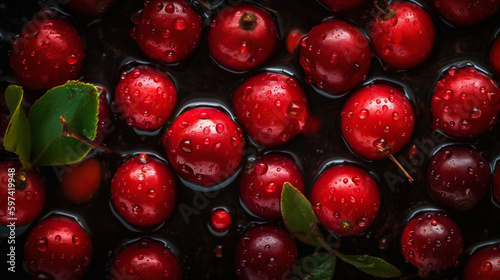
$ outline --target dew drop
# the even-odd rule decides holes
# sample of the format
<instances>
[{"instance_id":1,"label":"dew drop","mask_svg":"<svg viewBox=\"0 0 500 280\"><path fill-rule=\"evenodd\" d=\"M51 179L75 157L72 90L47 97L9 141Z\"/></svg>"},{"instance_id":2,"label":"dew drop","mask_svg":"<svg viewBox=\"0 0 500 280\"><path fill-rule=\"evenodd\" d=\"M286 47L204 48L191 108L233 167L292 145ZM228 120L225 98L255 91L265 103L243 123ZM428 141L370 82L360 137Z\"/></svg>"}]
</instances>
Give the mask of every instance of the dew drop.
<instances>
[{"instance_id":1,"label":"dew drop","mask_svg":"<svg viewBox=\"0 0 500 280\"><path fill-rule=\"evenodd\" d=\"M143 214L144 209L139 205L135 204L132 209L132 212L137 215L139 215Z\"/></svg>"},{"instance_id":2,"label":"dew drop","mask_svg":"<svg viewBox=\"0 0 500 280\"><path fill-rule=\"evenodd\" d=\"M191 140L187 139L183 139L179 145L179 146L181 150L187 153L191 153L192 151L192 144Z\"/></svg>"},{"instance_id":3,"label":"dew drop","mask_svg":"<svg viewBox=\"0 0 500 280\"><path fill-rule=\"evenodd\" d=\"M363 120L367 119L368 115L369 115L369 111L367 109L363 109L359 111L358 115L359 119Z\"/></svg>"},{"instance_id":4,"label":"dew drop","mask_svg":"<svg viewBox=\"0 0 500 280\"><path fill-rule=\"evenodd\" d=\"M177 30L183 30L187 27L187 23L186 22L183 18L181 18L177 19L174 23L174 28Z\"/></svg>"},{"instance_id":5,"label":"dew drop","mask_svg":"<svg viewBox=\"0 0 500 280\"><path fill-rule=\"evenodd\" d=\"M268 169L268 165L264 163L258 163L255 170L258 175L262 175L266 173Z\"/></svg>"},{"instance_id":6,"label":"dew drop","mask_svg":"<svg viewBox=\"0 0 500 280\"><path fill-rule=\"evenodd\" d=\"M40 252L46 252L48 248L48 242L47 238L42 238L37 240L36 249Z\"/></svg>"},{"instance_id":7,"label":"dew drop","mask_svg":"<svg viewBox=\"0 0 500 280\"><path fill-rule=\"evenodd\" d=\"M488 272L492 270L492 266L491 262L485 262L483 265L483 267L484 271Z\"/></svg>"},{"instance_id":8,"label":"dew drop","mask_svg":"<svg viewBox=\"0 0 500 280\"><path fill-rule=\"evenodd\" d=\"M218 123L216 126L216 131L219 133L223 133L225 129L224 125L222 123Z\"/></svg>"},{"instance_id":9,"label":"dew drop","mask_svg":"<svg viewBox=\"0 0 500 280\"><path fill-rule=\"evenodd\" d=\"M276 184L273 182L269 182L271 183L268 183L265 187L266 192L271 193L275 192L276 190Z\"/></svg>"},{"instance_id":10,"label":"dew drop","mask_svg":"<svg viewBox=\"0 0 500 280\"><path fill-rule=\"evenodd\" d=\"M148 189L147 193L148 197L153 198L157 197L156 196L155 190L151 188L149 189Z\"/></svg>"},{"instance_id":11,"label":"dew drop","mask_svg":"<svg viewBox=\"0 0 500 280\"><path fill-rule=\"evenodd\" d=\"M67 60L68 64L72 65L78 62L78 58L73 54L69 56L68 56Z\"/></svg>"},{"instance_id":12,"label":"dew drop","mask_svg":"<svg viewBox=\"0 0 500 280\"><path fill-rule=\"evenodd\" d=\"M81 242L79 237L75 235L73 235L72 238L72 243L76 246L78 246L80 243Z\"/></svg>"},{"instance_id":13,"label":"dew drop","mask_svg":"<svg viewBox=\"0 0 500 280\"><path fill-rule=\"evenodd\" d=\"M287 113L292 116L297 117L298 117L305 111L303 107L296 103L292 101L291 100L288 106Z\"/></svg>"},{"instance_id":14,"label":"dew drop","mask_svg":"<svg viewBox=\"0 0 500 280\"><path fill-rule=\"evenodd\" d=\"M449 89L446 89L443 93L443 94L442 98L447 101L451 100L453 97L453 90Z\"/></svg>"}]
</instances>

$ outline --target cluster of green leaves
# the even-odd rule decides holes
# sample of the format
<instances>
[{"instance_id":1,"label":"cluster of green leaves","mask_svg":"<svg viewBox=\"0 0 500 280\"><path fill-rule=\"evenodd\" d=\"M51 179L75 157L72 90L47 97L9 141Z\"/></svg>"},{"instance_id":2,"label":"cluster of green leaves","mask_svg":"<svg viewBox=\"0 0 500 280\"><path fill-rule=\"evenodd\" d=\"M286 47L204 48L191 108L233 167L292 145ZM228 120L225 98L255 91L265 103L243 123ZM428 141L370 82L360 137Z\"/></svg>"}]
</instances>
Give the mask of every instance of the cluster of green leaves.
<instances>
[{"instance_id":1,"label":"cluster of green leaves","mask_svg":"<svg viewBox=\"0 0 500 280\"><path fill-rule=\"evenodd\" d=\"M365 255L345 255L331 248L325 239L318 226L311 203L304 195L289 183L285 183L283 189L281 200L281 209L282 217L286 227L296 238L305 243L312 246L323 248L326 252L307 256L297 261L294 272L295 279L321 280L332 279L335 271L337 258L352 265L356 268L365 273L378 277L387 278L400 277L401 273L397 268L382 259L376 257Z\"/></svg>"}]
</instances>

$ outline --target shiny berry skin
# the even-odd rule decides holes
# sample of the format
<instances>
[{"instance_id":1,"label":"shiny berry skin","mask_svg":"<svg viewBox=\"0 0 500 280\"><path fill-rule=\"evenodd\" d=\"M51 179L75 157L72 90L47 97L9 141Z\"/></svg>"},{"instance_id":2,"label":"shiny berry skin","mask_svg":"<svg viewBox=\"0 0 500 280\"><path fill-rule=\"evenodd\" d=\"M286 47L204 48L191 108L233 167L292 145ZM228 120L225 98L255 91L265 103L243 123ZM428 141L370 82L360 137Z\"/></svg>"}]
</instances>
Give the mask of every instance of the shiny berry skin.
<instances>
[{"instance_id":1,"label":"shiny berry skin","mask_svg":"<svg viewBox=\"0 0 500 280\"><path fill-rule=\"evenodd\" d=\"M138 157L129 159L118 168L112 180L110 189L112 202L117 212L128 222L134 225L141 226L150 226L158 224L164 221L170 214L174 208L177 193L174 174L166 164L160 161L150 157L146 154L142 152Z\"/></svg>"},{"instance_id":2,"label":"shiny berry skin","mask_svg":"<svg viewBox=\"0 0 500 280\"><path fill-rule=\"evenodd\" d=\"M278 47L279 41L278 33L276 24L274 20L268 12L259 6L247 3L244 3L238 6L228 6L220 11L211 21L208 36L208 41L210 53L216 62L223 67L233 71L245 71L259 66L266 62Z\"/></svg>"},{"instance_id":3,"label":"shiny berry skin","mask_svg":"<svg viewBox=\"0 0 500 280\"><path fill-rule=\"evenodd\" d=\"M463 248L463 237L460 229L455 222L442 213L436 213L434 214L423 214L413 218L406 225L401 236L400 242L402 253L406 261L423 271L440 270L447 268L456 264Z\"/></svg>"},{"instance_id":4,"label":"shiny berry skin","mask_svg":"<svg viewBox=\"0 0 500 280\"><path fill-rule=\"evenodd\" d=\"M444 19L457 26L470 26L478 24L493 16L496 12L500 4L500 0L476 0L472 2L468 0L434 0L434 5Z\"/></svg>"},{"instance_id":5,"label":"shiny berry skin","mask_svg":"<svg viewBox=\"0 0 500 280\"><path fill-rule=\"evenodd\" d=\"M124 72L115 92L115 102L117 107L121 114L125 117L128 124L140 129L147 130L152 130L160 128L170 117L175 107L177 100L177 92L175 86L172 81L167 75L160 71L150 67L146 66L136 68L128 73Z\"/></svg>"},{"instance_id":6,"label":"shiny berry skin","mask_svg":"<svg viewBox=\"0 0 500 280\"><path fill-rule=\"evenodd\" d=\"M306 82L317 85L321 89L323 89L334 95L343 93L351 89L366 79L371 63L372 56L370 46L367 39L360 30L344 21L336 19L323 22L312 28L308 35L302 39L301 43L300 58L300 63L305 70Z\"/></svg>"},{"instance_id":7,"label":"shiny berry skin","mask_svg":"<svg viewBox=\"0 0 500 280\"><path fill-rule=\"evenodd\" d=\"M287 49L290 54L293 54L295 50L299 45L301 40L306 34L301 31L301 30L296 28L292 28L289 32L287 36L285 41L286 47Z\"/></svg>"},{"instance_id":8,"label":"shiny berry skin","mask_svg":"<svg viewBox=\"0 0 500 280\"><path fill-rule=\"evenodd\" d=\"M244 233L236 244L235 255L235 261L236 273L239 280L270 280L287 279L291 276L293 268L297 259L297 249L294 240L288 232L281 227L273 225L259 225Z\"/></svg>"},{"instance_id":9,"label":"shiny berry skin","mask_svg":"<svg viewBox=\"0 0 500 280\"><path fill-rule=\"evenodd\" d=\"M379 12L370 25L369 30L369 37L373 44L374 49L378 57L389 66L399 69L406 69L414 67L425 61L433 49L435 38L435 31L433 21L427 12L422 8L416 4L408 1L394 1L386 8L389 12L389 16Z\"/></svg>"},{"instance_id":10,"label":"shiny berry skin","mask_svg":"<svg viewBox=\"0 0 500 280\"><path fill-rule=\"evenodd\" d=\"M218 209L214 211L213 211L211 215L210 224L213 229L217 232L223 232L227 231L231 224L232 220L230 213L223 209Z\"/></svg>"},{"instance_id":11,"label":"shiny berry skin","mask_svg":"<svg viewBox=\"0 0 500 280\"><path fill-rule=\"evenodd\" d=\"M367 172L357 167L348 165L337 165L329 168L320 175L316 180L313 186L309 197L315 213L318 220L324 227L341 236L354 235L364 232L372 223L378 212L380 204L380 199L379 190L377 184L371 175Z\"/></svg>"},{"instance_id":12,"label":"shiny berry skin","mask_svg":"<svg viewBox=\"0 0 500 280\"><path fill-rule=\"evenodd\" d=\"M248 163L241 177L239 186L240 190L240 198L243 204L253 213L260 217L267 219L281 219L280 201L284 183L288 182L304 194L304 183L302 174L297 164L289 158L283 155L275 153L271 153L263 156L252 162Z\"/></svg>"},{"instance_id":13,"label":"shiny berry skin","mask_svg":"<svg viewBox=\"0 0 500 280\"><path fill-rule=\"evenodd\" d=\"M241 123L245 131L250 137L254 141L258 144L270 147L283 144L294 138L299 134L307 129L313 120L306 97L302 89L295 79L287 75L272 73L263 73L254 76L248 79L239 86L234 92L232 102L234 111L238 119Z\"/></svg>"},{"instance_id":14,"label":"shiny berry skin","mask_svg":"<svg viewBox=\"0 0 500 280\"><path fill-rule=\"evenodd\" d=\"M489 189L491 176L490 168L487 161L481 156L479 152L467 147L455 146L451 146L443 149L433 156L427 171L427 188L432 197L442 206L455 211L466 211L478 205L486 195Z\"/></svg>"},{"instance_id":15,"label":"shiny berry skin","mask_svg":"<svg viewBox=\"0 0 500 280\"><path fill-rule=\"evenodd\" d=\"M497 166L494 172L493 179L493 187L492 185L493 191L493 196L496 202L500 205L500 167L498 166Z\"/></svg>"},{"instance_id":16,"label":"shiny berry skin","mask_svg":"<svg viewBox=\"0 0 500 280\"><path fill-rule=\"evenodd\" d=\"M81 16L91 18L100 17L107 13L111 8L117 1L115 0L68 0L67 5L73 12Z\"/></svg>"},{"instance_id":17,"label":"shiny berry skin","mask_svg":"<svg viewBox=\"0 0 500 280\"><path fill-rule=\"evenodd\" d=\"M496 72L496 73L500 75L500 36L495 39L493 44L490 50L489 55L489 61L492 67Z\"/></svg>"},{"instance_id":18,"label":"shiny berry skin","mask_svg":"<svg viewBox=\"0 0 500 280\"><path fill-rule=\"evenodd\" d=\"M404 94L395 88L390 86L379 84L365 86L353 93L346 102L341 112L341 125L343 136L351 148L358 154L365 158L372 159L379 159L387 157L387 153L393 154L397 152L406 145L409 141L413 132L415 119L413 110L410 102Z\"/></svg>"},{"instance_id":19,"label":"shiny berry skin","mask_svg":"<svg viewBox=\"0 0 500 280\"><path fill-rule=\"evenodd\" d=\"M245 142L241 128L226 114L218 109L206 107L197 107L186 111L177 117L164 135L163 140L163 145L168 156L169 161L177 173L185 179L203 187L209 187L222 182L235 173L238 169L243 158Z\"/></svg>"},{"instance_id":20,"label":"shiny berry skin","mask_svg":"<svg viewBox=\"0 0 500 280\"><path fill-rule=\"evenodd\" d=\"M462 278L464 280L493 280L500 279L500 246L497 244L476 250L469 258L465 266Z\"/></svg>"},{"instance_id":21,"label":"shiny berry skin","mask_svg":"<svg viewBox=\"0 0 500 280\"><path fill-rule=\"evenodd\" d=\"M66 198L71 202L75 204L81 204L90 201L98 190L102 179L101 171L102 167L100 161L94 158L90 158L78 163L68 166L66 171L62 175L61 188Z\"/></svg>"},{"instance_id":22,"label":"shiny berry skin","mask_svg":"<svg viewBox=\"0 0 500 280\"><path fill-rule=\"evenodd\" d=\"M16 227L27 224L34 220L41 212L45 204L46 196L46 190L45 183L37 172L33 169L27 170L23 177L21 173L22 165L17 161L5 161L0 163L0 189L4 195L0 195L0 224L7 225L13 221L8 218L17 218L15 221ZM13 216L10 215L12 211L8 211L9 206L9 197L13 197L15 202L15 211Z\"/></svg>"},{"instance_id":23,"label":"shiny berry skin","mask_svg":"<svg viewBox=\"0 0 500 280\"><path fill-rule=\"evenodd\" d=\"M177 63L192 54L199 44L201 36L201 26L202 18L189 5L185 0L154 0L152 1L146 1L143 9L132 15L132 20L135 25L130 32L130 36L136 41L143 52L149 57L160 62L169 63Z\"/></svg>"},{"instance_id":24,"label":"shiny berry skin","mask_svg":"<svg viewBox=\"0 0 500 280\"><path fill-rule=\"evenodd\" d=\"M143 239L127 245L117 253L111 263L111 267L109 273L109 280L146 280L153 279L182 280L182 269L177 259L171 251L159 242L144 238Z\"/></svg>"},{"instance_id":25,"label":"shiny berry skin","mask_svg":"<svg viewBox=\"0 0 500 280\"><path fill-rule=\"evenodd\" d=\"M32 229L27 238L24 247L24 259L28 269L34 279L52 279L56 280L71 279L83 279L83 278L91 263L93 251L92 241L86 230L74 219L60 215L55 215L47 218L40 222Z\"/></svg>"},{"instance_id":26,"label":"shiny berry skin","mask_svg":"<svg viewBox=\"0 0 500 280\"><path fill-rule=\"evenodd\" d=\"M365 4L369 0L355 0L351 1L339 0L320 0L324 5L331 9L335 12L341 12L346 11L353 10L360 7Z\"/></svg>"},{"instance_id":27,"label":"shiny berry skin","mask_svg":"<svg viewBox=\"0 0 500 280\"><path fill-rule=\"evenodd\" d=\"M433 128L442 130L445 133L452 137L473 139L494 126L497 122L500 109L499 94L500 90L495 81L491 78L472 67L468 67L461 69L452 66L450 69L443 74L443 78L436 84L431 101L431 110L433 117Z\"/></svg>"},{"instance_id":28,"label":"shiny berry skin","mask_svg":"<svg viewBox=\"0 0 500 280\"><path fill-rule=\"evenodd\" d=\"M111 128L112 117L111 114L108 104L106 94L107 96L107 91L104 91L100 93L99 98L99 103L98 120L98 124L96 134L96 138L95 136L94 142L99 144L103 142L106 135L110 132Z\"/></svg>"},{"instance_id":29,"label":"shiny berry skin","mask_svg":"<svg viewBox=\"0 0 500 280\"><path fill-rule=\"evenodd\" d=\"M10 54L10 64L14 73L23 86L32 89L48 89L63 84L68 80L77 79L79 75L85 55L83 42L77 30L72 26L70 22L62 18L49 9L43 9L38 15L38 17L29 22L15 39Z\"/></svg>"}]
</instances>

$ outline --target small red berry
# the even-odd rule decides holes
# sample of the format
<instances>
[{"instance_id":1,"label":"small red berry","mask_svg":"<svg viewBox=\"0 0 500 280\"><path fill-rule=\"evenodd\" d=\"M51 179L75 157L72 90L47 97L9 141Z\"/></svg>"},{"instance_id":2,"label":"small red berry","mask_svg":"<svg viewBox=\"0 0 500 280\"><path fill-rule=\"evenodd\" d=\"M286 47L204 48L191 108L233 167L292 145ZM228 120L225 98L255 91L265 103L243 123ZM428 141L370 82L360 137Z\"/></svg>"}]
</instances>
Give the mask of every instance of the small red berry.
<instances>
[{"instance_id":1,"label":"small red berry","mask_svg":"<svg viewBox=\"0 0 500 280\"><path fill-rule=\"evenodd\" d=\"M360 7L365 4L369 0L355 0L351 1L337 0L320 0L322 3L335 12L340 12L352 10L356 9Z\"/></svg>"},{"instance_id":2,"label":"small red berry","mask_svg":"<svg viewBox=\"0 0 500 280\"><path fill-rule=\"evenodd\" d=\"M476 250L469 258L465 266L463 274L463 280L493 280L500 279L500 246L497 244Z\"/></svg>"},{"instance_id":3,"label":"small red berry","mask_svg":"<svg viewBox=\"0 0 500 280\"><path fill-rule=\"evenodd\" d=\"M108 133L110 132L112 119L111 118L111 113L108 105L107 98L107 91L103 89L100 90L99 101L98 120L98 124L97 128L96 135L94 142L98 144L101 144Z\"/></svg>"},{"instance_id":4,"label":"small red berry","mask_svg":"<svg viewBox=\"0 0 500 280\"><path fill-rule=\"evenodd\" d=\"M500 36L498 36L495 40L493 44L489 53L489 60L492 67L496 72L496 73L500 75Z\"/></svg>"},{"instance_id":5,"label":"small red berry","mask_svg":"<svg viewBox=\"0 0 500 280\"><path fill-rule=\"evenodd\" d=\"M299 29L295 28L292 28L289 32L286 38L286 45L287 49L290 54L293 54L295 50L299 45L301 40L306 34Z\"/></svg>"},{"instance_id":6,"label":"small red berry","mask_svg":"<svg viewBox=\"0 0 500 280\"><path fill-rule=\"evenodd\" d=\"M225 232L230 227L232 220L230 213L223 209L216 209L211 215L211 217L210 224L213 229L218 232Z\"/></svg>"},{"instance_id":7,"label":"small red berry","mask_svg":"<svg viewBox=\"0 0 500 280\"><path fill-rule=\"evenodd\" d=\"M88 159L76 164L68 166L68 170L63 174L62 178L61 187L64 194L69 201L75 204L81 204L90 201L98 190L101 182L101 171L102 167L100 162L92 157Z\"/></svg>"},{"instance_id":8,"label":"small red berry","mask_svg":"<svg viewBox=\"0 0 500 280\"><path fill-rule=\"evenodd\" d=\"M434 0L434 5L444 19L457 26L470 26L481 23L495 14L500 4L500 0L476 0L472 2L468 0Z\"/></svg>"},{"instance_id":9,"label":"small red berry","mask_svg":"<svg viewBox=\"0 0 500 280\"><path fill-rule=\"evenodd\" d=\"M116 0L68 0L67 5L73 12L81 16L86 17L92 18L96 17L100 17L107 13L116 2Z\"/></svg>"}]
</instances>

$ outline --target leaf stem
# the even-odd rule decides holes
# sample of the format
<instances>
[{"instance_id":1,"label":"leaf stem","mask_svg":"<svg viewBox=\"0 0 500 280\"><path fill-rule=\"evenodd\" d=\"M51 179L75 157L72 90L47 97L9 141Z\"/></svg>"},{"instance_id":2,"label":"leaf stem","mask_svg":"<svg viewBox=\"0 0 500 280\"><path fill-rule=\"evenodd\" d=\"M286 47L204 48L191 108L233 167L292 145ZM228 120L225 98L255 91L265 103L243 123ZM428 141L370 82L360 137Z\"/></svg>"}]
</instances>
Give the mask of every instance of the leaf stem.
<instances>
[{"instance_id":1,"label":"leaf stem","mask_svg":"<svg viewBox=\"0 0 500 280\"><path fill-rule=\"evenodd\" d=\"M75 139L92 147L100 149L105 151L109 153L113 153L115 152L111 149L98 144L86 139L81 136L77 134L70 128L64 115L60 115L60 120L63 128L62 129L62 134L67 137L71 137Z\"/></svg>"}]
</instances>

